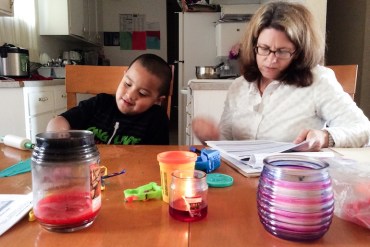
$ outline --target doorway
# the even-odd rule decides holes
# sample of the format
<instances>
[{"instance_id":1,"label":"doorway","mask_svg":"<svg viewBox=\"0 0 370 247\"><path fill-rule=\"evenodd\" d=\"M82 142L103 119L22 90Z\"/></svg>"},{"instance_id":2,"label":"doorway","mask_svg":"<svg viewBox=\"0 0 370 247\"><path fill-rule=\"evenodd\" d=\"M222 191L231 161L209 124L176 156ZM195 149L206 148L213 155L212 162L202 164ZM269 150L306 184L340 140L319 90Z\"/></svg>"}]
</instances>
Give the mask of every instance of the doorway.
<instances>
[{"instance_id":1,"label":"doorway","mask_svg":"<svg viewBox=\"0 0 370 247\"><path fill-rule=\"evenodd\" d=\"M166 0L167 10L167 60L169 64L175 64L174 79L174 84L172 100L171 107L170 132L170 144L178 145L178 68L177 59L179 55L179 29L178 14L175 12L181 12L181 9L177 2L173 0Z\"/></svg>"}]
</instances>

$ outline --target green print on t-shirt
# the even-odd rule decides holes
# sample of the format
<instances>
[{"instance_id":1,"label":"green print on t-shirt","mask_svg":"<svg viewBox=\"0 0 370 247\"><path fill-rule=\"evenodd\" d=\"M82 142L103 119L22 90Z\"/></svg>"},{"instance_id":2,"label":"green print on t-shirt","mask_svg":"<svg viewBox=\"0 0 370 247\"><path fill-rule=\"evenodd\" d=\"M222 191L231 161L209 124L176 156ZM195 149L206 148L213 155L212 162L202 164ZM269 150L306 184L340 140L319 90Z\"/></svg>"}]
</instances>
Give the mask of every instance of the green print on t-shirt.
<instances>
[{"instance_id":1,"label":"green print on t-shirt","mask_svg":"<svg viewBox=\"0 0 370 247\"><path fill-rule=\"evenodd\" d=\"M107 143L109 137L107 132L103 132L102 129L99 129L95 127L90 127L86 130L92 131L90 132L93 132L94 136L96 136L96 138L105 143Z\"/></svg>"},{"instance_id":2,"label":"green print on t-shirt","mask_svg":"<svg viewBox=\"0 0 370 247\"><path fill-rule=\"evenodd\" d=\"M141 138L137 138L133 136L122 136L116 135L113 140L113 144L130 145L131 143L131 145L139 143L141 140ZM102 129L99 129L95 127L90 127L86 130L92 131L95 137L96 135L96 138L105 143L107 143L110 137L107 132L103 132Z\"/></svg>"},{"instance_id":3,"label":"green print on t-shirt","mask_svg":"<svg viewBox=\"0 0 370 247\"><path fill-rule=\"evenodd\" d=\"M125 136L119 137L121 136L115 136L113 140L113 144L119 144L126 145L135 144L139 143L141 139L139 138L137 138L133 136Z\"/></svg>"}]
</instances>

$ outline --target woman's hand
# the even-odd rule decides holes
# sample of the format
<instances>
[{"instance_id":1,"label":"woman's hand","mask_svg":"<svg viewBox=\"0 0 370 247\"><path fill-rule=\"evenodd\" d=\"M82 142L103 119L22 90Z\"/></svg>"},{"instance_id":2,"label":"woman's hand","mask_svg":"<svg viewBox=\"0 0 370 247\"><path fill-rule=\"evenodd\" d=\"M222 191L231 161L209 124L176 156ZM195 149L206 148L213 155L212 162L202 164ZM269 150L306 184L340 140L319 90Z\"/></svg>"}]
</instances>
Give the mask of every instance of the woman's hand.
<instances>
[{"instance_id":1,"label":"woman's hand","mask_svg":"<svg viewBox=\"0 0 370 247\"><path fill-rule=\"evenodd\" d=\"M307 129L305 129L301 131L297 137L293 142L296 144L298 144L304 141L308 141L307 145L302 146L302 149L298 148L298 151L310 151L312 152L319 151L323 148L329 147L328 146L328 141L329 137L328 136L328 132L323 130Z\"/></svg>"},{"instance_id":2,"label":"woman's hand","mask_svg":"<svg viewBox=\"0 0 370 247\"><path fill-rule=\"evenodd\" d=\"M192 120L192 130L195 136L201 141L203 145L205 145L205 141L215 140L219 140L220 136L218 127L216 123L212 120L208 118L202 117L197 117Z\"/></svg>"}]
</instances>

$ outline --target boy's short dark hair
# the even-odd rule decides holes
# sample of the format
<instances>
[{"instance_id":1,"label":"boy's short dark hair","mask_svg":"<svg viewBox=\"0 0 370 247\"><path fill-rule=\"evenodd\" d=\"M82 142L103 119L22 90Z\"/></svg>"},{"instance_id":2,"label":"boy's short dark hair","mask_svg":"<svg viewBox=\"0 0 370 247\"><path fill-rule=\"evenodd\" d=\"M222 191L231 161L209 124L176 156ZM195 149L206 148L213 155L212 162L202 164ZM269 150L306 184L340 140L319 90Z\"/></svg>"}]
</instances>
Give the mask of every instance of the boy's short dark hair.
<instances>
[{"instance_id":1,"label":"boy's short dark hair","mask_svg":"<svg viewBox=\"0 0 370 247\"><path fill-rule=\"evenodd\" d=\"M130 68L133 63L138 62L151 73L157 77L160 78L163 83L162 84L159 89L159 96L167 96L169 92L170 85L172 78L172 71L170 67L167 62L160 57L154 54L147 53L139 56L137 58L133 60L129 66Z\"/></svg>"}]
</instances>

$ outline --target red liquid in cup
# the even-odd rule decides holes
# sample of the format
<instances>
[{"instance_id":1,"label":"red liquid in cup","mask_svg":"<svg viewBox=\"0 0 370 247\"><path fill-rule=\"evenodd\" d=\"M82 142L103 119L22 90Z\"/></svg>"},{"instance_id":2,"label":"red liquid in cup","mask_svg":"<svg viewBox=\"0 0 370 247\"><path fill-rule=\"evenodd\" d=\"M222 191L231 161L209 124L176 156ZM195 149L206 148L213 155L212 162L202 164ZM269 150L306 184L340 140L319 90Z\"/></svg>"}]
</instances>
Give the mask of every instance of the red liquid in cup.
<instances>
[{"instance_id":1,"label":"red liquid in cup","mask_svg":"<svg viewBox=\"0 0 370 247\"><path fill-rule=\"evenodd\" d=\"M174 201L169 207L169 214L174 218L181 221L188 222L192 222L200 220L206 217L207 215L208 210L208 206L203 203L200 205L199 209L195 210L179 210L179 208L184 208L184 203L182 199L181 199Z\"/></svg>"}]
</instances>

